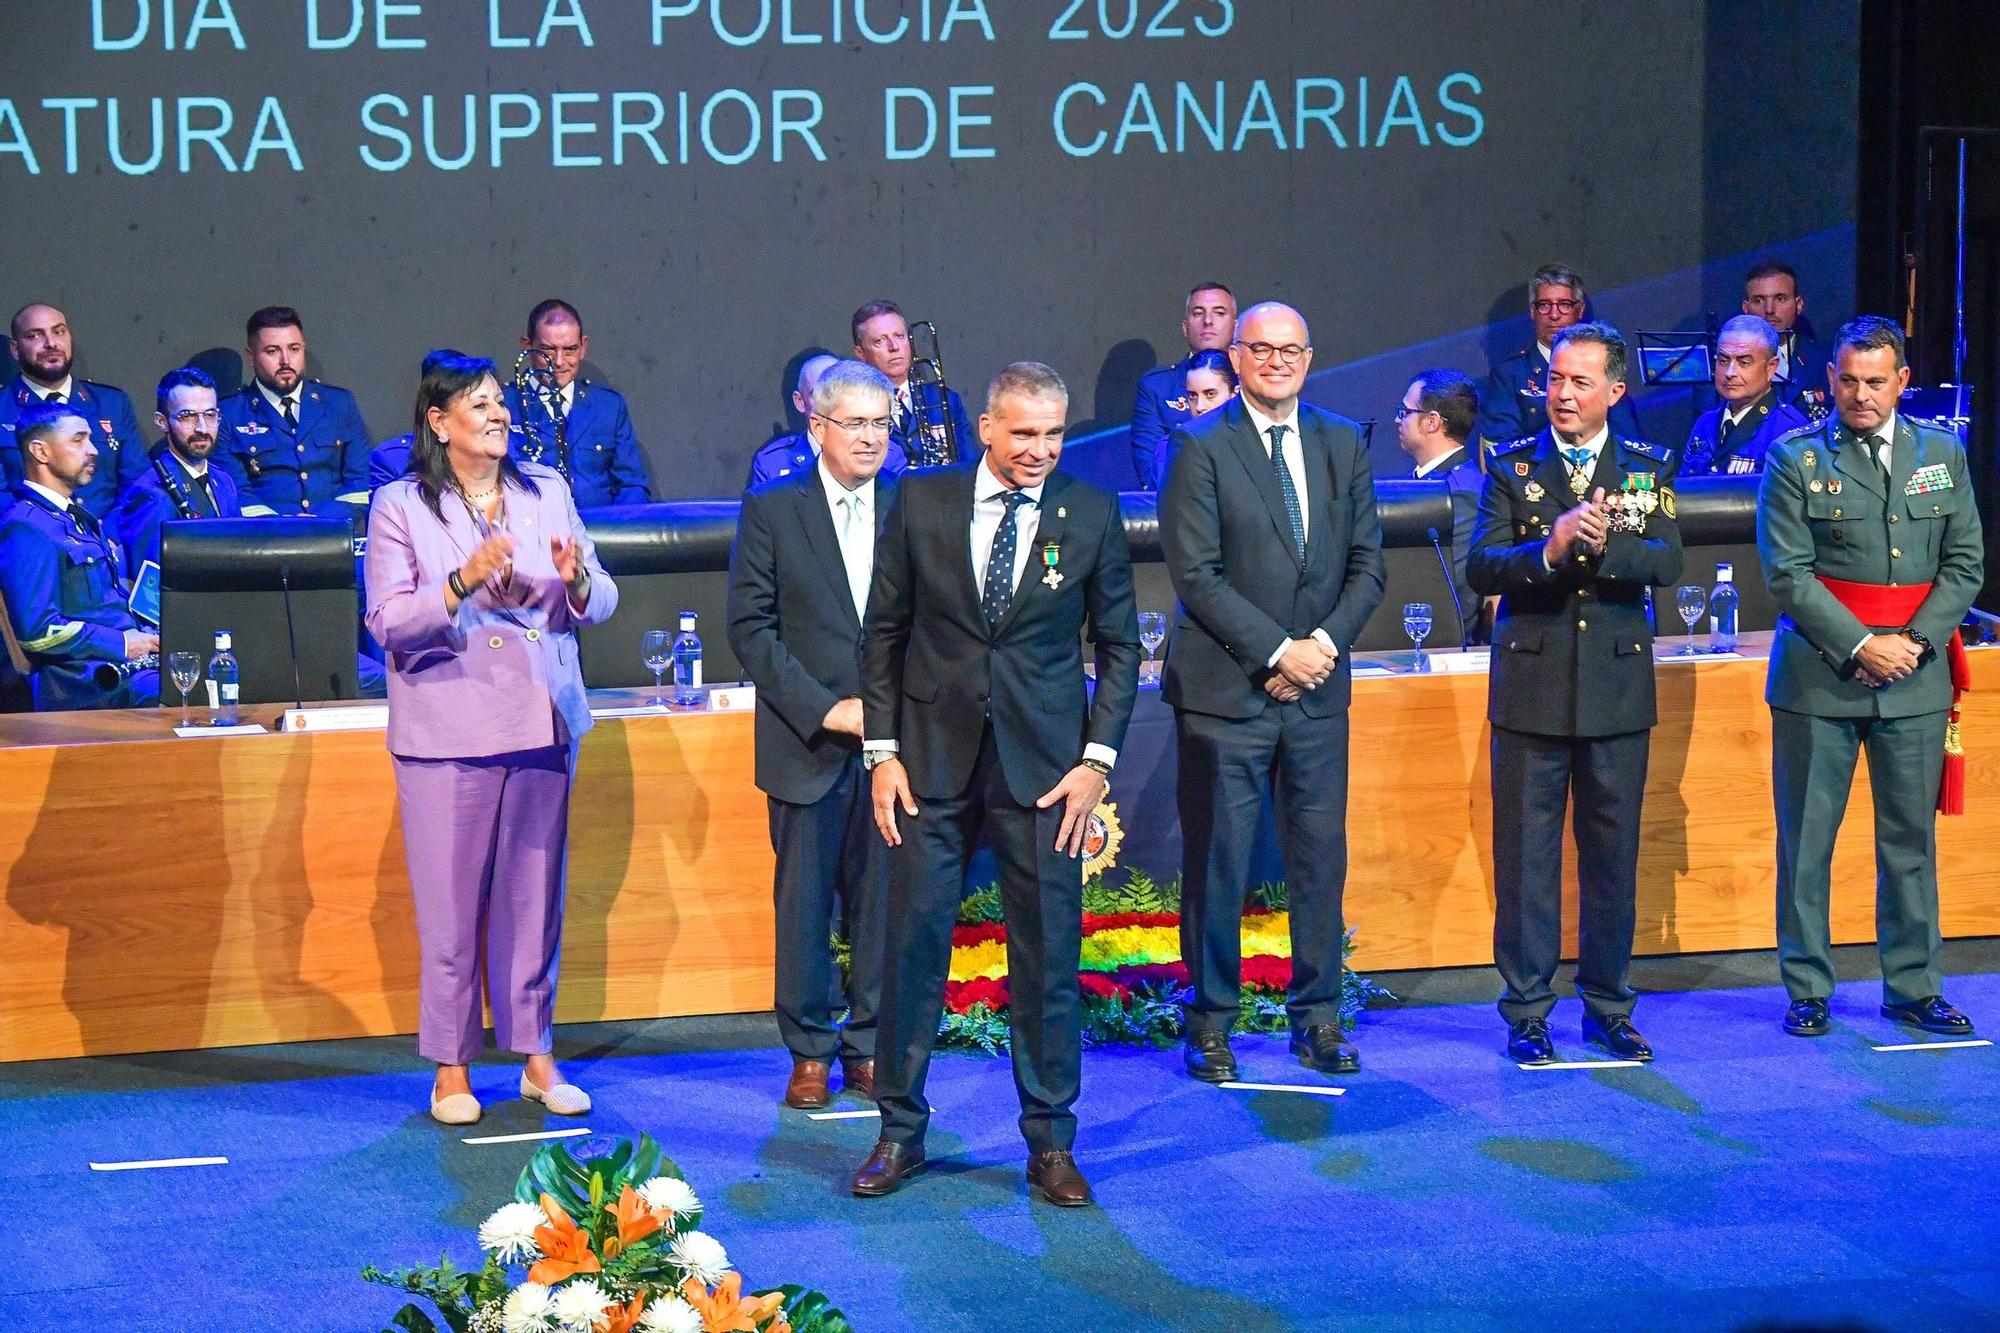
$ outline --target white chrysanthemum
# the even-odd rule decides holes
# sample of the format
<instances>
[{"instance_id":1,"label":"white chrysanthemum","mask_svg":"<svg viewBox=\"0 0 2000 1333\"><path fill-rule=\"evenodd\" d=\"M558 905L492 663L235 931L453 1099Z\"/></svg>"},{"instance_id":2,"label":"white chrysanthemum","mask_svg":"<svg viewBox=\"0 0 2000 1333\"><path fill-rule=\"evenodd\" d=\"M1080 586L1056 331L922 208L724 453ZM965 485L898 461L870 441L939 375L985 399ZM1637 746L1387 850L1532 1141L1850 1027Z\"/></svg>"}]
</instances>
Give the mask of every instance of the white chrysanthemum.
<instances>
[{"instance_id":1,"label":"white chrysanthemum","mask_svg":"<svg viewBox=\"0 0 2000 1333\"><path fill-rule=\"evenodd\" d=\"M691 1230L676 1237L669 1248L672 1260L688 1274L707 1286L712 1286L729 1272L729 1263L724 1247L710 1235L697 1230Z\"/></svg>"},{"instance_id":2,"label":"white chrysanthemum","mask_svg":"<svg viewBox=\"0 0 2000 1333\"><path fill-rule=\"evenodd\" d=\"M565 1333L591 1333L592 1326L603 1317L611 1302L610 1296L593 1278L577 1277L559 1287L554 1293L552 1309L557 1326Z\"/></svg>"},{"instance_id":3,"label":"white chrysanthemum","mask_svg":"<svg viewBox=\"0 0 2000 1333\"><path fill-rule=\"evenodd\" d=\"M510 1292L503 1308L503 1326L506 1333L550 1333L555 1328L550 1289L539 1283L527 1282Z\"/></svg>"},{"instance_id":4,"label":"white chrysanthemum","mask_svg":"<svg viewBox=\"0 0 2000 1333\"><path fill-rule=\"evenodd\" d=\"M494 1254L504 1263L529 1262L541 1258L541 1250L533 1234L547 1219L541 1208L533 1204L513 1202L499 1207L478 1229L478 1242L482 1248Z\"/></svg>"},{"instance_id":5,"label":"white chrysanthemum","mask_svg":"<svg viewBox=\"0 0 2000 1333\"><path fill-rule=\"evenodd\" d=\"M663 1176L650 1179L638 1188L639 1195L650 1210L677 1218L691 1216L701 1208L695 1193L685 1180Z\"/></svg>"},{"instance_id":6,"label":"white chrysanthemum","mask_svg":"<svg viewBox=\"0 0 2000 1333\"><path fill-rule=\"evenodd\" d=\"M703 1321L698 1311L680 1296L664 1294L648 1301L637 1327L643 1333L702 1333Z\"/></svg>"}]
</instances>

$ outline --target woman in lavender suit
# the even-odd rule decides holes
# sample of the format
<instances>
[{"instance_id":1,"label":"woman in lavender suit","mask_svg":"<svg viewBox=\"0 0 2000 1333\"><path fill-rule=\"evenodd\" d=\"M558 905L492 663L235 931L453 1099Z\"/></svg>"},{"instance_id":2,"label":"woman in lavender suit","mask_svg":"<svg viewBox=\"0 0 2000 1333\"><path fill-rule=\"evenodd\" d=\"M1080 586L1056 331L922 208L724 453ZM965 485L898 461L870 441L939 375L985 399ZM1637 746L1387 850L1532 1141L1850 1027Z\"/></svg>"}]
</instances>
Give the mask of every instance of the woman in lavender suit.
<instances>
[{"instance_id":1,"label":"woman in lavender suit","mask_svg":"<svg viewBox=\"0 0 2000 1333\"><path fill-rule=\"evenodd\" d=\"M609 618L618 600L559 473L508 458L509 415L491 362L449 351L433 353L419 388L410 472L373 496L366 563L369 629L388 652L389 745L393 757L421 954L418 1052L438 1065L430 1113L443 1124L470 1124L481 1115L466 1068L482 1047L481 968L500 1046L527 1056L519 1094L561 1114L583 1114L589 1096L563 1079L551 1056L553 1003L560 936L568 804L577 740L591 726L573 627Z\"/></svg>"}]
</instances>

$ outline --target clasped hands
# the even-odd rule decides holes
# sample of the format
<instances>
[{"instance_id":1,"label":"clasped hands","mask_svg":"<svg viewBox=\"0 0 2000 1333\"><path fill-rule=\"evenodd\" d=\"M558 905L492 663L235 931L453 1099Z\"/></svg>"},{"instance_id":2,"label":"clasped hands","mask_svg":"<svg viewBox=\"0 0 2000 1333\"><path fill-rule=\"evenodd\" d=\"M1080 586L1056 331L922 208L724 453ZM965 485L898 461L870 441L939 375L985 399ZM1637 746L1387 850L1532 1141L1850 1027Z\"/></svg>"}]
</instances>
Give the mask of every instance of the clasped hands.
<instances>
[{"instance_id":1,"label":"clasped hands","mask_svg":"<svg viewBox=\"0 0 2000 1333\"><path fill-rule=\"evenodd\" d=\"M1317 638L1311 636L1290 641L1264 682L1265 691L1278 702L1289 703L1298 700L1304 692L1316 689L1330 677L1338 661L1338 650L1329 647Z\"/></svg>"},{"instance_id":2,"label":"clasped hands","mask_svg":"<svg viewBox=\"0 0 2000 1333\"><path fill-rule=\"evenodd\" d=\"M1608 543L1611 508L1604 487L1598 487L1589 498L1558 517L1544 545L1543 556L1547 565L1553 569L1566 559L1579 547L1591 555L1602 556Z\"/></svg>"},{"instance_id":3,"label":"clasped hands","mask_svg":"<svg viewBox=\"0 0 2000 1333\"><path fill-rule=\"evenodd\" d=\"M1055 786L1036 800L1037 809L1047 809L1060 803L1064 813L1053 847L1073 859L1080 856L1091 811L1099 804L1108 786L1106 778L1092 767L1080 763L1072 767ZM890 847L900 847L902 840L897 820L898 810L913 818L918 812L905 767L898 758L889 755L876 763L871 775L871 792L876 826Z\"/></svg>"},{"instance_id":4,"label":"clasped hands","mask_svg":"<svg viewBox=\"0 0 2000 1333\"><path fill-rule=\"evenodd\" d=\"M458 571L461 583L469 590L475 588L496 574L510 570L517 545L514 537L508 532L494 532L483 541ZM582 560L579 542L571 535L555 534L550 537L551 557L556 573L566 587L574 591L587 579L587 567Z\"/></svg>"},{"instance_id":5,"label":"clasped hands","mask_svg":"<svg viewBox=\"0 0 2000 1333\"><path fill-rule=\"evenodd\" d=\"M1855 677L1870 688L1879 689L1908 677L1917 670L1922 661L1923 649L1916 641L1901 633L1879 633L1870 635L1855 652Z\"/></svg>"}]
</instances>

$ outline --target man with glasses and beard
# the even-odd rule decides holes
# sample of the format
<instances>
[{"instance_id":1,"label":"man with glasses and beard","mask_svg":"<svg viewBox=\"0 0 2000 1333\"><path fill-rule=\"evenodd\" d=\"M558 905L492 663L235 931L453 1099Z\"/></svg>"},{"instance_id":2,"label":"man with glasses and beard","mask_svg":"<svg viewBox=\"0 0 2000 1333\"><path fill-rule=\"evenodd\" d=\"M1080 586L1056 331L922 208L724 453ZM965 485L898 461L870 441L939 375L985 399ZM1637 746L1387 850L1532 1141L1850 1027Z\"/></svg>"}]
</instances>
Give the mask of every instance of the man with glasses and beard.
<instances>
[{"instance_id":1,"label":"man with glasses and beard","mask_svg":"<svg viewBox=\"0 0 2000 1333\"><path fill-rule=\"evenodd\" d=\"M211 463L220 424L216 387L208 375L193 366L185 366L166 373L156 391L156 423L166 436L149 454L149 469L125 489L115 524L123 546L128 577L134 577L145 562L159 560L161 525L173 519L239 518L241 512L233 479Z\"/></svg>"},{"instance_id":2,"label":"man with glasses and beard","mask_svg":"<svg viewBox=\"0 0 2000 1333\"><path fill-rule=\"evenodd\" d=\"M20 372L0 395L0 487L17 489L23 478L21 459L11 436L17 420L29 406L42 402L73 405L89 428L96 455L96 471L76 496L85 509L100 520L113 511L122 488L147 469L145 448L132 403L124 391L73 376L73 338L65 313L46 303L32 303L19 309L12 318L10 348Z\"/></svg>"},{"instance_id":3,"label":"man with glasses and beard","mask_svg":"<svg viewBox=\"0 0 2000 1333\"><path fill-rule=\"evenodd\" d=\"M1528 283L1528 310L1535 342L1494 366L1483 395L1479 431L1489 448L1536 435L1548 426L1547 381L1553 338L1563 329L1578 323L1587 312L1588 298L1582 277L1564 264L1548 264L1537 269ZM1621 439L1643 439L1629 393L1611 406L1610 430Z\"/></svg>"}]
</instances>

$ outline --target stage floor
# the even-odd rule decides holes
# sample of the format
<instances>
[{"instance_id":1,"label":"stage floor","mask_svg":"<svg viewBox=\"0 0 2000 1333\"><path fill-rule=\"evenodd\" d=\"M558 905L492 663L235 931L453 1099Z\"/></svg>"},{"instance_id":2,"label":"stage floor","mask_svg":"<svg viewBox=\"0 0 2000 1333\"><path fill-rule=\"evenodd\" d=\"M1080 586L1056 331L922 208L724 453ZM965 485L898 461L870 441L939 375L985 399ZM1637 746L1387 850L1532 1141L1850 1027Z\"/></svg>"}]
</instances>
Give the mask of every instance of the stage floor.
<instances>
[{"instance_id":1,"label":"stage floor","mask_svg":"<svg viewBox=\"0 0 2000 1333\"><path fill-rule=\"evenodd\" d=\"M1729 1329L1774 1319L1889 1329L1991 1329L2000 1318L2000 1047L1877 1052L1913 1038L1879 1018L1872 948L1840 949L1834 1034L1814 1042L1784 1037L1769 953L1641 960L1639 1023L1663 1054L1652 1068L1522 1071L1503 1058L1490 968L1384 976L1404 1002L1366 1017L1357 1036L1367 1066L1340 1097L1208 1089L1179 1073L1178 1052L1088 1051L1078 1157L1099 1191L1100 1209L1060 1211L1027 1199L1006 1061L946 1055L934 1067L933 1170L887 1201L854 1201L842 1185L875 1136L872 1120L815 1121L774 1104L786 1067L769 1015L559 1028L559 1055L599 1106L583 1123L602 1133L652 1132L681 1165L708 1207L705 1223L754 1285L796 1280L825 1289L862 1333L884 1330ZM422 1115L430 1075L404 1038L10 1064L0 1069L0 1132L9 1200L31 1229L0 1281L0 1326L10 1330L377 1330L400 1302L357 1278L361 1264L474 1259L473 1229L506 1194L535 1144L469 1146ZM2000 1036L2000 940L1950 943L1948 994ZM1277 1038L1240 1041L1245 1079L1327 1085L1292 1062ZM496 1100L479 1135L569 1127L515 1100ZM226 1155L226 1166L93 1173L89 1162ZM1568 999L1553 1024L1565 1057L1587 1059ZM513 1065L476 1067L475 1087L512 1087Z\"/></svg>"}]
</instances>

